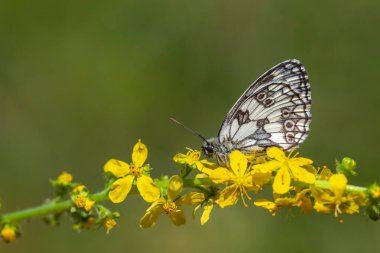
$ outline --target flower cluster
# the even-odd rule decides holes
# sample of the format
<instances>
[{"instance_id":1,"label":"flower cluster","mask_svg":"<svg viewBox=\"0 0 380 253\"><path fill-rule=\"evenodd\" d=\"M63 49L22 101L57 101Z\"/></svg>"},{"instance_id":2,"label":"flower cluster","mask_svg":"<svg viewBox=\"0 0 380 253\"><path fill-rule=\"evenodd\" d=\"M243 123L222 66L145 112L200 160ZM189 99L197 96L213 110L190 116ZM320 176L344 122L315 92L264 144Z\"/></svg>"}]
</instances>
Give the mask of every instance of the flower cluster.
<instances>
[{"instance_id":1,"label":"flower cluster","mask_svg":"<svg viewBox=\"0 0 380 253\"><path fill-rule=\"evenodd\" d=\"M326 167L321 170L314 168L312 160L300 157L293 151L287 155L284 151L276 147L271 147L266 150L266 157L256 158L252 155L248 156L235 149L229 155L228 165L221 165L201 158L201 152L189 149L186 154L179 153L174 156L173 161L182 165L179 175L154 180L150 177L148 165L143 166L148 154L147 147L139 141L133 149L131 164L112 159L105 166L104 171L113 175L109 197L112 202L118 203L124 200L133 187L142 197L147 202L152 203L140 221L140 228L147 228L155 225L160 214L165 213L175 225L185 224L186 220L184 212L184 206L193 206L193 219L197 210L203 206L203 213L200 218L202 226L208 221L214 206L223 208L235 205L241 200L243 206L257 206L267 209L274 217L281 208L299 207L302 214L310 213L313 209L320 213L332 213L342 222L342 214L354 214L359 212L361 206L367 206L368 198L366 192L361 190L353 191L347 189L347 175L354 175L355 162L351 159L345 157L341 163L337 162L337 173L333 173ZM274 199L271 200L255 197L265 186L271 186ZM376 192L380 198L380 187ZM188 178L195 173L193 179Z\"/></svg>"},{"instance_id":2,"label":"flower cluster","mask_svg":"<svg viewBox=\"0 0 380 253\"><path fill-rule=\"evenodd\" d=\"M229 165L222 166L203 160L194 161L194 151L190 151L185 155L181 154L175 156L174 160L178 162L192 161L186 165L193 167L196 163L196 169L202 173L197 175L211 180L214 188L212 195L208 195L207 204L214 203L222 208L236 204L240 197L245 207L249 206L246 200L251 200L250 192L256 194L266 185L271 185L274 199L272 200L257 198L253 201L254 205L267 209L274 216L282 208L298 207L303 214L310 213L313 209L320 213L333 213L342 222L342 214L352 214L359 213L360 206L368 206L368 195L364 188L347 189L347 175L354 175L355 162L349 158L344 158L342 163L337 162L337 173L333 174L327 167L319 170L312 166L313 161L309 159L300 157L292 151L288 155L278 147L271 147L266 150L266 158L248 159L253 156L247 156L238 151L232 151L229 157ZM374 190L380 198L380 191ZM181 161L177 157L182 157Z\"/></svg>"},{"instance_id":3,"label":"flower cluster","mask_svg":"<svg viewBox=\"0 0 380 253\"><path fill-rule=\"evenodd\" d=\"M63 213L69 214L74 222L73 229L79 230L102 227L108 232L116 226L119 213L111 211L100 202L108 200L114 203L121 203L132 195L140 195L142 199L150 205L140 219L140 227L145 229L154 226L161 215L165 215L176 225L186 224L185 208L189 206L192 210L192 219L201 209L200 222L202 226L209 221L212 210L233 206L241 202L244 207L257 206L265 209L274 217L282 209L298 208L303 215L313 211L325 214L333 214L339 222L343 222L343 215L360 213L362 207L366 207L366 214L373 220L380 220L380 184L374 183L368 187L361 187L348 184L348 178L357 174L355 170L356 165L355 161L347 157L337 162L334 171L326 167L321 168L315 167L311 159L301 157L292 150L289 154L277 147L268 147L263 155L245 154L237 150L230 152L226 164L221 164L201 158L201 151L189 149L186 154L178 153L173 158L174 162L180 164L180 168L174 176L151 177L152 168L146 163L148 156L148 147L139 139L132 149L131 162L126 162L116 159L111 159L103 166L106 179L105 189L93 195L85 185L74 182L71 174L64 172L50 182L55 190L55 196L48 202L38 207L7 214L0 215L0 235L5 242L10 242L20 236L20 228L16 221L42 215L47 223L56 225ZM273 199L262 198L259 193L266 188L273 193Z\"/></svg>"}]
</instances>

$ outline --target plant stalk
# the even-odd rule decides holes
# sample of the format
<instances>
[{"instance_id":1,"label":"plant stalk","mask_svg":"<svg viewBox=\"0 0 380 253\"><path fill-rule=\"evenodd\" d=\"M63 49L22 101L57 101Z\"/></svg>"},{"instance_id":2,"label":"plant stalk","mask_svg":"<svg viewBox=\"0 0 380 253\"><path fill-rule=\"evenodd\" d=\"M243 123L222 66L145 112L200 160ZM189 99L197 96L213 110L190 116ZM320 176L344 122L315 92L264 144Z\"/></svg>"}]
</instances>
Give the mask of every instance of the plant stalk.
<instances>
[{"instance_id":1,"label":"plant stalk","mask_svg":"<svg viewBox=\"0 0 380 253\"><path fill-rule=\"evenodd\" d=\"M62 212L69 209L73 204L73 200L62 200L64 201L59 201L47 203L42 205L18 211L7 213L0 216L0 223L11 223L26 219L29 219L35 217L40 217L52 213L57 213ZM198 188L207 185L214 184L210 178L196 178L194 179L184 179L183 184L184 188ZM108 200L108 194L109 188L99 192L91 195L91 199L97 202ZM346 192L359 193L366 193L367 188L353 185L347 185ZM322 189L331 189L329 181L325 180L316 180L314 187ZM130 195L137 193L137 189L131 189ZM303 184L299 182L296 182L297 185L308 186L307 184Z\"/></svg>"}]
</instances>

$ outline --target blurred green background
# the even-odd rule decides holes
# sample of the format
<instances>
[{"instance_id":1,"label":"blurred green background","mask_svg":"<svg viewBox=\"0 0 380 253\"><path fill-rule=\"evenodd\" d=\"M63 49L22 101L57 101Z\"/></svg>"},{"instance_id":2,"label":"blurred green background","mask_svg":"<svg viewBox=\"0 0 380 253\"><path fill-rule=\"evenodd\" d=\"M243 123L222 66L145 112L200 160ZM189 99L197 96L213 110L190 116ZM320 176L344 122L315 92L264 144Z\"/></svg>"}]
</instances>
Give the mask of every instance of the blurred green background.
<instances>
[{"instance_id":1,"label":"blurred green background","mask_svg":"<svg viewBox=\"0 0 380 253\"><path fill-rule=\"evenodd\" d=\"M103 187L102 167L110 157L129 161L132 147L139 137L149 146L149 162L155 169L154 176L177 173L171 156L187 147L199 148L201 141L169 121L168 117L174 117L208 137L216 134L226 113L249 84L270 67L286 59L297 58L304 63L311 79L313 103L313 119L310 136L300 149L303 156L310 157L319 165L333 165L334 159L349 156L357 160L359 176L351 179L353 183L364 185L380 178L378 166L380 65L379 1L154 1L38 1L6 0L0 2L0 145L1 176L0 185L1 213L37 205L53 193L48 180L65 170L74 174L76 180L87 184L93 192ZM380 223L373 222L362 214L348 217L342 225L332 216L313 214L305 217L286 211L273 218L263 209L238 207L214 210L210 221L204 227L189 218L187 226L175 227L163 216L154 229L141 230L137 223L148 205L134 196L122 205L108 205L122 213L119 226L108 235L102 230L73 232L66 218L58 228L47 228L40 219L23 223L23 238L10 245L0 244L0 252L163 252L335 252L380 252Z\"/></svg>"}]
</instances>

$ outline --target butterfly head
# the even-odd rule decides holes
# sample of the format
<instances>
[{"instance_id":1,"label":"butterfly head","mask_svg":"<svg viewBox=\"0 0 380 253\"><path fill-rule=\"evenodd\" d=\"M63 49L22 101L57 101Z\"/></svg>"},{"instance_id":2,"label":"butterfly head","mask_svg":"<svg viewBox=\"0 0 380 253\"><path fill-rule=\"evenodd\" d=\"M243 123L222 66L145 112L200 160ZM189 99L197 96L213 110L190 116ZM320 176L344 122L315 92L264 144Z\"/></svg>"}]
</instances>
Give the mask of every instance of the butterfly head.
<instances>
[{"instance_id":1,"label":"butterfly head","mask_svg":"<svg viewBox=\"0 0 380 253\"><path fill-rule=\"evenodd\" d=\"M183 127L190 132L202 139L204 142L201 148L204 154L209 157L214 157L215 155L215 148L219 142L217 137L216 139L216 137L208 139L204 138L202 135L190 128L184 125L173 118L170 118L173 122Z\"/></svg>"},{"instance_id":2,"label":"butterfly head","mask_svg":"<svg viewBox=\"0 0 380 253\"><path fill-rule=\"evenodd\" d=\"M213 145L209 142L204 142L202 146L202 150L205 155L209 157L213 157L214 153L214 149Z\"/></svg>"},{"instance_id":3,"label":"butterfly head","mask_svg":"<svg viewBox=\"0 0 380 253\"><path fill-rule=\"evenodd\" d=\"M217 147L219 142L218 139L218 138L213 137L215 138L206 139L201 148L204 154L209 157L213 157L215 156L216 148Z\"/></svg>"}]
</instances>

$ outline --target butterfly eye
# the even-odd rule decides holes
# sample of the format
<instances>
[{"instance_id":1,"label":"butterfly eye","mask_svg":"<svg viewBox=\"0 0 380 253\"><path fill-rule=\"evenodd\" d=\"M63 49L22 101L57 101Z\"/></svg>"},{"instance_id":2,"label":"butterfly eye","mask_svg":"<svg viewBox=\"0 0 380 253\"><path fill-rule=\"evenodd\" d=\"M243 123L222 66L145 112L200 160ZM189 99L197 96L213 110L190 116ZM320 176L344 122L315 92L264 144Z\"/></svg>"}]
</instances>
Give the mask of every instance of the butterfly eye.
<instances>
[{"instance_id":1,"label":"butterfly eye","mask_svg":"<svg viewBox=\"0 0 380 253\"><path fill-rule=\"evenodd\" d=\"M205 143L202 146L202 150L204 154L210 157L213 156L214 152L214 148L211 143L207 143L209 142Z\"/></svg>"}]
</instances>

